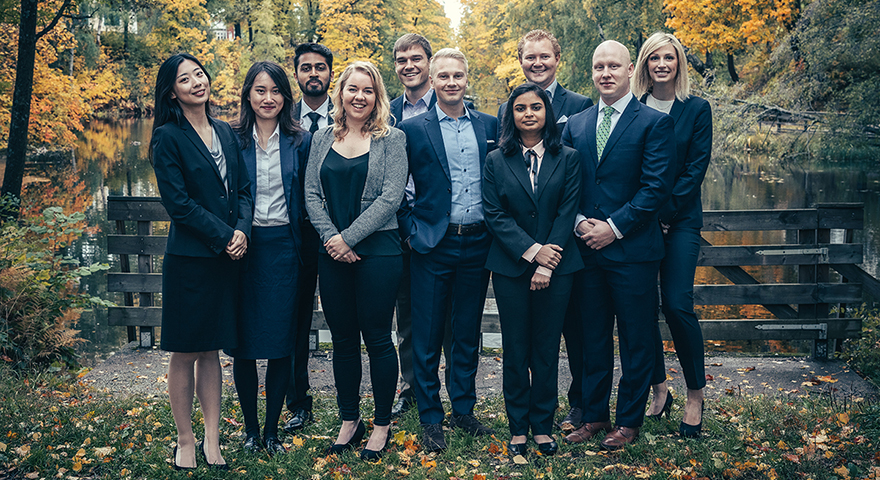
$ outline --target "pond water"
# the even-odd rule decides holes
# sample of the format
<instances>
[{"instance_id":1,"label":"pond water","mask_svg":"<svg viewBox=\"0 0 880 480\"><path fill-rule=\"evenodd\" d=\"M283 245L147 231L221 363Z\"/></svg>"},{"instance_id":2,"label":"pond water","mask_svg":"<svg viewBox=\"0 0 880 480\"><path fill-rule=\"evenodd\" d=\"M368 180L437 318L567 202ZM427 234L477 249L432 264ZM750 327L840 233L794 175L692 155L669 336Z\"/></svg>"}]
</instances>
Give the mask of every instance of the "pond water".
<instances>
[{"instance_id":1,"label":"pond water","mask_svg":"<svg viewBox=\"0 0 880 480\"><path fill-rule=\"evenodd\" d=\"M849 164L833 162L781 163L765 156L742 152L732 155L727 151L729 160L713 161L702 187L704 210L784 209L809 207L819 203L860 202L865 203L865 229L856 233L854 241L865 244L863 269L877 277L880 260L880 171L876 164ZM71 201L64 196L76 192L84 199L89 224L97 227L97 231L86 235L69 248L85 264L108 263L113 271L120 271L118 258L106 255L106 234L115 231L115 224L106 220L106 199L108 195L158 196L153 170L147 156L152 120L128 120L112 123L92 122L81 135L73 159L63 172L34 172L34 177L46 177L49 181L39 184L38 188L48 190L57 185L59 200ZM92 365L127 342L126 328L106 326L106 311L85 312L80 323L81 336L88 341L82 352L82 363ZM783 232L744 232L728 234L708 233L705 238L716 244L755 243L786 243ZM83 282L88 292L122 304L121 294L108 294L105 275L96 275ZM699 268L697 283L723 283L723 278L710 268ZM704 308L700 314L705 317L710 313Z\"/></svg>"}]
</instances>

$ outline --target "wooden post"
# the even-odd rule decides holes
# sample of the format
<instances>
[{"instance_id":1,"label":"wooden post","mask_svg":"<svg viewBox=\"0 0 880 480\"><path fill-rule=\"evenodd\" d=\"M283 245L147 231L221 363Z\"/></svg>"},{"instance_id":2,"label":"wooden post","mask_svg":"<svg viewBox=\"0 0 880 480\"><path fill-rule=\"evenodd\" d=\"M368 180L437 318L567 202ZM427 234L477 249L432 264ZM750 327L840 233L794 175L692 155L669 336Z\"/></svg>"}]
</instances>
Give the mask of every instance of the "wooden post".
<instances>
[{"instance_id":1,"label":"wooden post","mask_svg":"<svg viewBox=\"0 0 880 480\"><path fill-rule=\"evenodd\" d=\"M153 326L139 326L140 332L139 347L144 348L153 348L155 344L155 338ZM148 254L138 254L138 273L152 273L152 256ZM138 235L152 235L152 221L137 221L137 227ZM139 307L148 307L153 306L153 293L139 293Z\"/></svg>"},{"instance_id":2,"label":"wooden post","mask_svg":"<svg viewBox=\"0 0 880 480\"><path fill-rule=\"evenodd\" d=\"M130 273L131 271L128 255L120 255L120 270L124 273ZM127 326L127 341L130 342L137 340L137 327L131 326ZM126 235L126 230L125 221L121 220L116 220L116 230L119 235ZM134 306L133 295L130 291L123 294L124 298L124 306Z\"/></svg>"},{"instance_id":3,"label":"wooden post","mask_svg":"<svg viewBox=\"0 0 880 480\"><path fill-rule=\"evenodd\" d=\"M798 268L798 284L817 283L817 265L800 265ZM798 232L798 243L801 245L815 245L817 242L817 229L800 229ZM817 318L817 305L814 303L798 304L798 318ZM814 344L812 355L813 359L827 359L827 341L823 344L816 340Z\"/></svg>"}]
</instances>

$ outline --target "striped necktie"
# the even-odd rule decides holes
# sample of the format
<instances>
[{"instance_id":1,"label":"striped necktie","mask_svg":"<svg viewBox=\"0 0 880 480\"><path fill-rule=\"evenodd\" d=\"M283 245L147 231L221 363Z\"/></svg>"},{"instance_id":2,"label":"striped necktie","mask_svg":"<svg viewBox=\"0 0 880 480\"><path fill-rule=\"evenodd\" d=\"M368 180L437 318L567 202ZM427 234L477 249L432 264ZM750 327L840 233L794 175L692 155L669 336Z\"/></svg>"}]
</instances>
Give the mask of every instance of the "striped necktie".
<instances>
[{"instance_id":1,"label":"striped necktie","mask_svg":"<svg viewBox=\"0 0 880 480\"><path fill-rule=\"evenodd\" d=\"M598 159L601 160L604 148L610 135L611 127L611 119L614 112L614 108L610 106L606 106L603 110L604 116L599 126L597 134L597 147Z\"/></svg>"}]
</instances>

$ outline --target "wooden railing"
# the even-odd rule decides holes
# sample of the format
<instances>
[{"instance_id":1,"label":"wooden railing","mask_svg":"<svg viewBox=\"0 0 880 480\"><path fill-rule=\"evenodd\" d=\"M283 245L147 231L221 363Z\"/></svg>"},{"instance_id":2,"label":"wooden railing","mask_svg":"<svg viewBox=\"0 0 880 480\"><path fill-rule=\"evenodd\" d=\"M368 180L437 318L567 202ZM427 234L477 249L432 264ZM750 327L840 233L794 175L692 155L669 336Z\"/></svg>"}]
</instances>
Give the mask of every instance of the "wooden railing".
<instances>
[{"instance_id":1,"label":"wooden railing","mask_svg":"<svg viewBox=\"0 0 880 480\"><path fill-rule=\"evenodd\" d=\"M695 285L695 305L763 305L776 318L766 319L713 319L701 320L704 337L709 340L815 340L814 357L827 357L829 340L858 337L861 330L861 319L845 317L847 304L862 304L864 291L880 300L880 282L861 269L863 245L852 243L853 231L863 228L863 206L859 204L829 204L807 209L785 210L706 211L703 231L740 231L783 230L795 232L796 243L769 245L736 245L714 246L703 240L699 261L699 266L714 267L734 284L728 285ZM151 347L154 341L153 328L161 324L161 309L154 306L154 295L161 292L161 274L152 272L153 256L163 255L166 237L152 235L152 222L170 220L157 197L109 196L108 201L108 219L116 221L117 233L108 236L108 253L120 255L120 273L108 273L108 291L124 293L125 305L109 308L109 325L129 326L129 340L135 340L134 327L140 327L140 347ZM794 265L797 269L797 283L761 283L740 267ZM482 319L482 333L501 333L496 309L487 308ZM317 303L312 325L314 347L317 342L317 330L327 329L323 314ZM831 243L831 229L842 230L845 243ZM125 221L136 222L136 234L127 234ZM137 272L131 272L129 255L137 255ZM831 269L839 272L843 281L831 282ZM660 323L665 340L670 338L666 324ZM495 298L491 285L487 297Z\"/></svg>"}]
</instances>

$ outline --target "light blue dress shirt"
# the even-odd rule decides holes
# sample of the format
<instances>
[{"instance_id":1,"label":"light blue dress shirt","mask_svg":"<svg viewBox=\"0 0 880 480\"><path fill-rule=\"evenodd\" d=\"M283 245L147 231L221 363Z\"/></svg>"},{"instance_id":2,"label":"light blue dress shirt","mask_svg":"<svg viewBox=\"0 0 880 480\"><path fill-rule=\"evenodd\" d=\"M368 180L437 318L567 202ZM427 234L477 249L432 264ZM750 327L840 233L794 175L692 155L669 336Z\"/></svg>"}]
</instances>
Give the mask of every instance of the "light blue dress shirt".
<instances>
[{"instance_id":1,"label":"light blue dress shirt","mask_svg":"<svg viewBox=\"0 0 880 480\"><path fill-rule=\"evenodd\" d=\"M438 105L435 105L448 163L450 173L452 194L451 201L450 223L467 225L477 223L484 220L481 201L481 172L478 143L469 112L466 107L464 115L457 119L447 116Z\"/></svg>"}]
</instances>

